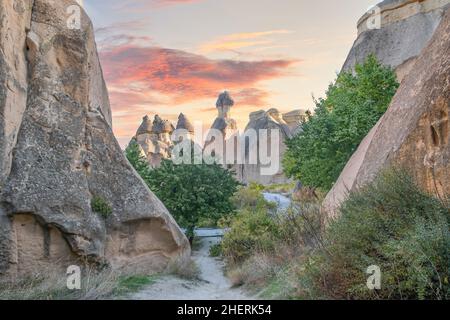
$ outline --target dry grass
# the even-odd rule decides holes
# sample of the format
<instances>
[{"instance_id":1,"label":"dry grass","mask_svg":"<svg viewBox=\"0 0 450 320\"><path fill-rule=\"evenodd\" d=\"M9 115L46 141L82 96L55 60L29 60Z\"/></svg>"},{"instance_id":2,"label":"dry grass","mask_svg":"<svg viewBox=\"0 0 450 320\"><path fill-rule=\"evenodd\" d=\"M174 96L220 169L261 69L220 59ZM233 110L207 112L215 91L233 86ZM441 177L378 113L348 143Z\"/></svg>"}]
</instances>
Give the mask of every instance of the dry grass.
<instances>
[{"instance_id":1,"label":"dry grass","mask_svg":"<svg viewBox=\"0 0 450 320\"><path fill-rule=\"evenodd\" d=\"M96 300L119 299L126 298L128 294L138 291L144 287L152 284L159 275L149 270L139 268L116 270L105 268L101 270L86 267L82 270L80 290L69 290L67 287L67 280L68 276L64 270L59 269L47 270L31 274L25 277L17 278L0 278L0 300ZM171 262L163 272L165 274L172 274L184 278L193 279L198 277L198 269L194 262L190 259L184 262L176 261Z\"/></svg>"},{"instance_id":2,"label":"dry grass","mask_svg":"<svg viewBox=\"0 0 450 320\"><path fill-rule=\"evenodd\" d=\"M4 279L0 281L0 300L88 300L105 299L112 295L119 286L119 280L122 275L120 272L107 269L100 271L90 268L86 268L82 273L80 290L69 290L67 287L67 276L63 270L49 270L39 273L35 273L23 278L9 279Z\"/></svg>"},{"instance_id":3,"label":"dry grass","mask_svg":"<svg viewBox=\"0 0 450 320\"><path fill-rule=\"evenodd\" d=\"M191 259L175 260L169 263L164 273L170 275L174 275L183 279L193 280L199 278L200 271L194 260Z\"/></svg>"}]
</instances>

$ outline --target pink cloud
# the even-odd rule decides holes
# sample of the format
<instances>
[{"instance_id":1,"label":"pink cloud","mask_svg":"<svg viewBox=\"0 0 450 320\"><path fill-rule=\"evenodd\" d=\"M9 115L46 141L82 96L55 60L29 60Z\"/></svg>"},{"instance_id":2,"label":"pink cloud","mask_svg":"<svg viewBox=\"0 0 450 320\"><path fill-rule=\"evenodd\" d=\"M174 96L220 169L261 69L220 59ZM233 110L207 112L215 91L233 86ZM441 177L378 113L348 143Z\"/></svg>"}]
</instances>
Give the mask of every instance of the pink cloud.
<instances>
[{"instance_id":1,"label":"pink cloud","mask_svg":"<svg viewBox=\"0 0 450 320\"><path fill-rule=\"evenodd\" d=\"M246 88L252 88L260 81L281 77L287 75L287 70L296 60L271 60L251 61L217 60L179 50L156 47L140 47L133 45L124 45L105 50L100 53L106 80L109 86L125 88L132 84L144 91L151 91L169 97L174 105L193 101L204 98L211 98L224 89L240 91ZM253 95L257 92L253 88ZM262 97L260 91L257 96Z\"/></svg>"}]
</instances>

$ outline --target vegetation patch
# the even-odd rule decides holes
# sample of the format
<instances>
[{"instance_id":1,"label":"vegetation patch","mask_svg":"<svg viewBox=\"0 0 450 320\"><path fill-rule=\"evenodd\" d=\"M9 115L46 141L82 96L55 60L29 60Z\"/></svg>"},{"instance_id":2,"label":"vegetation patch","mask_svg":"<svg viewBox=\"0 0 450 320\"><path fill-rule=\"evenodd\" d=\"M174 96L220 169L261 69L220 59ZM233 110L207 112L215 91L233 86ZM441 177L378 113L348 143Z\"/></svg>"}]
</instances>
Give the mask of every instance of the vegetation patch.
<instances>
[{"instance_id":1,"label":"vegetation patch","mask_svg":"<svg viewBox=\"0 0 450 320\"><path fill-rule=\"evenodd\" d=\"M450 210L448 200L441 200L422 191L408 174L401 170L391 169L384 172L372 183L349 195L349 199L342 204L340 216L325 227L319 203L297 204L285 215L270 215L267 208L250 211L240 210L229 223L236 231L227 233L222 244L223 253L227 263L227 272L235 286L244 286L265 298L282 299L450 299L449 279L450 261ZM372 290L367 287L367 267L376 265L381 269L381 290Z\"/></svg>"},{"instance_id":2,"label":"vegetation patch","mask_svg":"<svg viewBox=\"0 0 450 320\"><path fill-rule=\"evenodd\" d=\"M218 221L226 215L231 213L234 209L231 198L238 188L239 184L230 171L217 164L175 164L170 160L164 159L159 168L151 169L147 161L140 152L137 142L132 142L127 148L125 153L129 161L151 189L164 204L176 220L178 224L186 229L186 233L191 243L194 239L194 231L196 227L217 226Z\"/></svg>"},{"instance_id":3,"label":"vegetation patch","mask_svg":"<svg viewBox=\"0 0 450 320\"><path fill-rule=\"evenodd\" d=\"M112 208L108 202L103 198L99 196L94 196L91 201L91 207L92 211L97 213L101 215L104 218L108 218L112 213Z\"/></svg>"},{"instance_id":4,"label":"vegetation patch","mask_svg":"<svg viewBox=\"0 0 450 320\"><path fill-rule=\"evenodd\" d=\"M123 295L139 291L139 290L156 282L158 276L154 275L150 276L146 275L131 275L127 276L123 276L119 277L117 287L115 290L115 295Z\"/></svg>"},{"instance_id":5,"label":"vegetation patch","mask_svg":"<svg viewBox=\"0 0 450 320\"><path fill-rule=\"evenodd\" d=\"M447 201L442 201L422 191L408 174L403 171L391 169L383 173L375 181L359 191L351 194L341 208L341 216L331 224L326 234L326 243L308 262L308 273L314 279L315 289L333 298L394 299L448 299L450 295L449 277L450 263L450 209ZM366 269L372 265L378 266L382 274L381 290L368 290L366 284L367 278Z\"/></svg>"},{"instance_id":6,"label":"vegetation patch","mask_svg":"<svg viewBox=\"0 0 450 320\"><path fill-rule=\"evenodd\" d=\"M326 93L326 97L315 101L316 107L313 114L309 114L307 118L302 125L302 132L286 142L288 148L283 161L283 166L287 175L294 178L309 187L320 188L324 191L328 191L336 180L346 164L363 139L386 111L399 85L394 71L388 67L382 66L372 54L363 64L355 66L355 73L349 72L341 72L334 83L330 85Z\"/></svg>"}]
</instances>

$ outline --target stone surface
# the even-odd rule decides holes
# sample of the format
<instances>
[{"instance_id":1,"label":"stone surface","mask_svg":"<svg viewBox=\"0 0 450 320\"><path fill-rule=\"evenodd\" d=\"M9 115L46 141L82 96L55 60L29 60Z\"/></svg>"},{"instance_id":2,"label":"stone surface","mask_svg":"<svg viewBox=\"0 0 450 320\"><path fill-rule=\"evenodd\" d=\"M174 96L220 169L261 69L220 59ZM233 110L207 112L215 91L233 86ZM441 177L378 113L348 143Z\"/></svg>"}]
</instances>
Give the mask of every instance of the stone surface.
<instances>
[{"instance_id":1,"label":"stone surface","mask_svg":"<svg viewBox=\"0 0 450 320\"><path fill-rule=\"evenodd\" d=\"M430 42L417 60L414 68L404 79L386 113L361 144L341 174L337 182L324 201L323 208L331 216L336 216L338 208L349 192L369 182L383 169L391 165L395 165L405 168L414 176L419 184L426 190L443 198L450 194L450 150L449 137L450 127L449 123L450 101L450 9L447 9L444 17Z\"/></svg>"},{"instance_id":2,"label":"stone surface","mask_svg":"<svg viewBox=\"0 0 450 320\"><path fill-rule=\"evenodd\" d=\"M301 128L301 123L306 120L306 111L299 109L298 110L294 110L290 112L286 113L285 113L281 116L288 126L292 134L293 135L294 135L300 132Z\"/></svg>"},{"instance_id":3,"label":"stone surface","mask_svg":"<svg viewBox=\"0 0 450 320\"><path fill-rule=\"evenodd\" d=\"M285 183L289 181L283 173L281 161L286 150L286 147L284 141L292 136L292 132L280 113L277 109L273 108L267 111L262 110L251 113L249 117L250 119L245 131L254 130L258 133L261 129L272 130L279 130L280 134L279 149L279 157L276 157L280 164L278 172L272 175L264 175L261 170L262 168L261 161L258 160L258 164L249 164L251 163L249 155L251 153L259 154L259 149L261 142L258 135L257 143L246 143L245 150L245 164L238 164L235 169L237 179L243 183L247 184L253 182L259 183L264 185ZM267 142L269 148L271 142L269 138Z\"/></svg>"},{"instance_id":4,"label":"stone surface","mask_svg":"<svg viewBox=\"0 0 450 320\"><path fill-rule=\"evenodd\" d=\"M381 62L394 68L400 81L413 67L417 57L426 46L440 22L446 7L450 4L450 0L386 0L378 4L379 9L379 18L374 14L378 12L373 11L366 14L358 21L358 36L351 50L343 67L344 70L350 70L358 63L363 63L369 54L374 53ZM375 26L374 22L380 22L381 29L375 29L370 26Z\"/></svg>"},{"instance_id":5,"label":"stone surface","mask_svg":"<svg viewBox=\"0 0 450 320\"><path fill-rule=\"evenodd\" d=\"M114 136L111 127L111 113L106 89L97 55L92 24L82 9L81 28L72 30L67 27L67 7L77 2L66 0L16 0L0 2L0 174L0 273L14 275L43 270L47 266L59 265L65 268L67 263L86 261L110 264L115 267L139 265L157 270L163 268L170 260L187 258L190 251L188 241L164 206L147 187L128 162ZM106 218L90 209L92 197L99 197L111 207L112 213Z\"/></svg>"},{"instance_id":6,"label":"stone surface","mask_svg":"<svg viewBox=\"0 0 450 320\"><path fill-rule=\"evenodd\" d=\"M133 138L140 146L150 165L155 168L158 167L163 159L168 159L171 157L171 153L173 146L171 139L171 135L175 129L173 125L168 120L164 120L157 115L156 114L153 121L147 116L144 117L142 123L138 129L136 134Z\"/></svg>"}]
</instances>

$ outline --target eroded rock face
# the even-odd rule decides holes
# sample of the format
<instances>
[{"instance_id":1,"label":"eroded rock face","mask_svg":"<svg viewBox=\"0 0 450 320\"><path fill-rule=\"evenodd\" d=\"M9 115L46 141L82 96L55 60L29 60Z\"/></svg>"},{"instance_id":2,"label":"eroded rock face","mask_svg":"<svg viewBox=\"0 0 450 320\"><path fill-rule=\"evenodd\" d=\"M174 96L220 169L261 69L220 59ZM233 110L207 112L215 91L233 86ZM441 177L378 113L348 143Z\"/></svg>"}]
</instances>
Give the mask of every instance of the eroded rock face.
<instances>
[{"instance_id":1,"label":"eroded rock face","mask_svg":"<svg viewBox=\"0 0 450 320\"><path fill-rule=\"evenodd\" d=\"M407 169L424 189L443 198L450 194L450 149L449 138L450 126L449 122L450 102L450 9L447 9L444 18L426 49L422 53L418 59L413 70L405 77L390 106L385 114L364 140L343 171L337 182L324 201L323 206L330 216L336 216L338 208L349 192L369 182L383 169L391 165L397 165Z\"/></svg>"},{"instance_id":2,"label":"eroded rock face","mask_svg":"<svg viewBox=\"0 0 450 320\"><path fill-rule=\"evenodd\" d=\"M374 53L383 64L388 65L395 69L400 82L413 67L416 59L427 44L440 22L446 7L450 5L450 0L386 0L377 5L380 11L373 11L366 14L358 21L358 37L351 50L343 67L344 70L350 70L358 63L364 62L368 55ZM378 26L382 28L373 28Z\"/></svg>"},{"instance_id":3,"label":"eroded rock face","mask_svg":"<svg viewBox=\"0 0 450 320\"><path fill-rule=\"evenodd\" d=\"M63 265L81 260L109 263L117 268L124 265L143 264L158 269L166 265L169 260L186 258L190 251L188 241L164 206L149 189L129 164L114 136L111 127L111 113L106 89L97 55L92 24L82 9L81 29L68 29L66 9L77 2L68 0L16 0L0 2L0 144L1 148L0 165L0 273L19 274L41 270L47 266L58 264ZM91 202L94 197L100 198L111 207L113 213L104 216L91 210Z\"/></svg>"},{"instance_id":4,"label":"eroded rock face","mask_svg":"<svg viewBox=\"0 0 450 320\"><path fill-rule=\"evenodd\" d=\"M171 135L175 129L173 125L167 120L163 120L157 114L153 121L147 116L144 117L141 125L138 129L136 134L133 140L139 144L143 151L145 156L148 160L149 164L154 168L159 167L163 159L169 159L171 156L171 151L173 147L173 144L171 140Z\"/></svg>"},{"instance_id":5,"label":"eroded rock face","mask_svg":"<svg viewBox=\"0 0 450 320\"><path fill-rule=\"evenodd\" d=\"M245 164L241 164L237 165L235 170L237 179L243 183L247 184L253 182L265 185L285 183L289 181L283 173L281 161L286 150L286 147L284 141L292 136L292 131L284 119L284 116L277 109L273 108L267 111L262 110L254 112L250 114L250 119L245 131L253 130L257 133L263 129L268 130L270 136L270 131L275 130L279 131L279 157L277 157L279 164L279 170L274 174L268 175L262 174L262 168L261 161L258 161L258 164L252 164L249 155L250 153L259 154L259 149L261 142L258 134L258 139L256 143L246 143L245 158ZM299 123L295 124L292 114L287 116L290 121L292 128L298 128ZM270 137L266 142L269 150L271 142Z\"/></svg>"}]
</instances>

